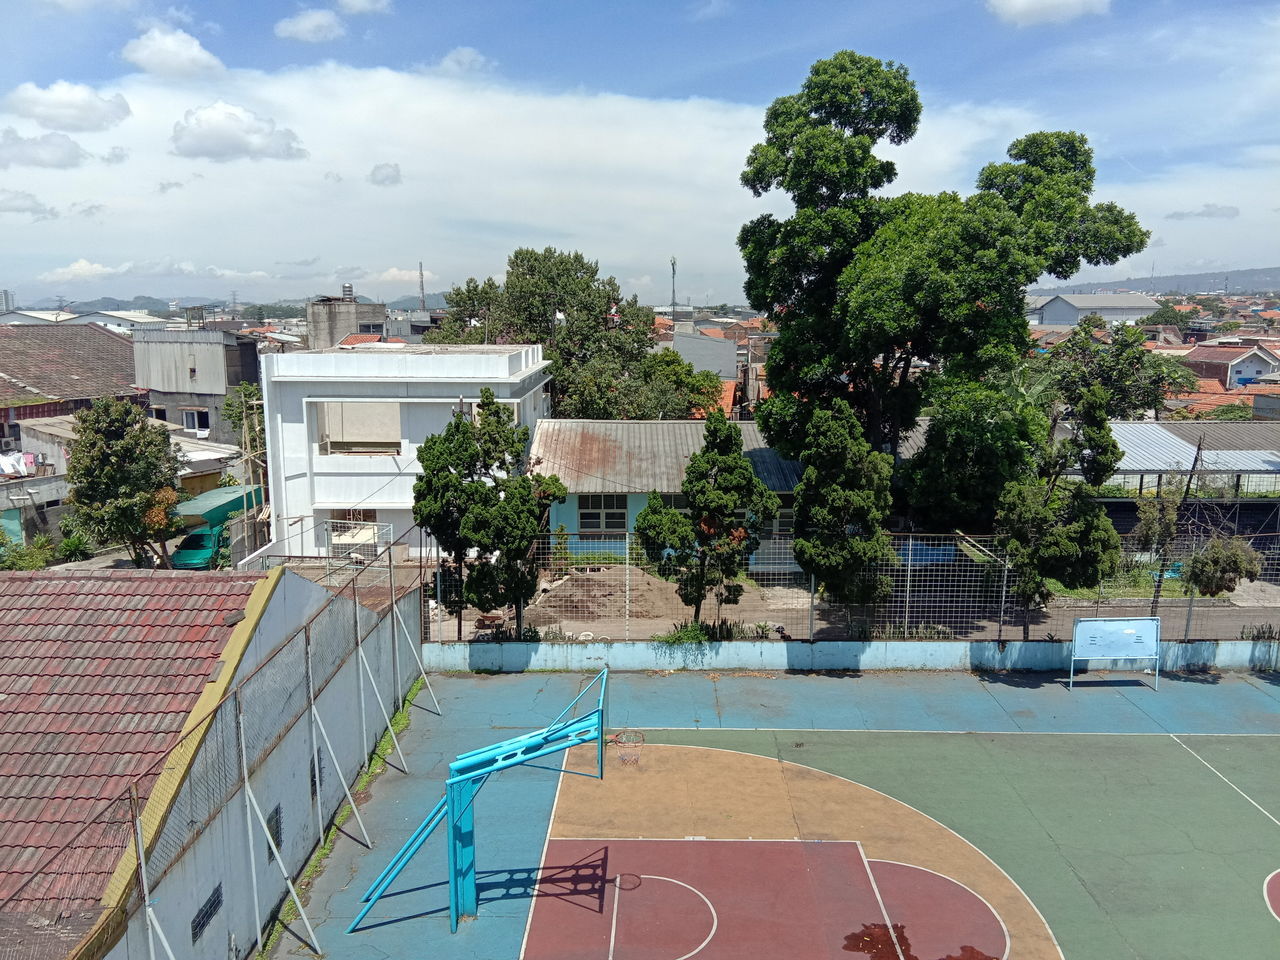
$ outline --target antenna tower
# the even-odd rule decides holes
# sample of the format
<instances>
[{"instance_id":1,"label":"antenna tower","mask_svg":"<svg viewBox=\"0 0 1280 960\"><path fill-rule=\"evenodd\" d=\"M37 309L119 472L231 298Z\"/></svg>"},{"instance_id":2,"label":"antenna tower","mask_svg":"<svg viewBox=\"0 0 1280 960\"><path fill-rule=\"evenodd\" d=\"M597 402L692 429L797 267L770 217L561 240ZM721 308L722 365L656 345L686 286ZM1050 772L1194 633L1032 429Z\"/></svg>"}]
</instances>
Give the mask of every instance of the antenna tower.
<instances>
[{"instance_id":1,"label":"antenna tower","mask_svg":"<svg viewBox=\"0 0 1280 960\"><path fill-rule=\"evenodd\" d=\"M672 297L671 302L672 312L671 319L673 326L673 331L676 320L676 310L677 306L676 291L676 276L677 260L673 255L670 259L672 280Z\"/></svg>"},{"instance_id":2,"label":"antenna tower","mask_svg":"<svg viewBox=\"0 0 1280 960\"><path fill-rule=\"evenodd\" d=\"M425 288L424 272L423 267L423 262L419 261L419 300L420 310L426 311Z\"/></svg>"}]
</instances>

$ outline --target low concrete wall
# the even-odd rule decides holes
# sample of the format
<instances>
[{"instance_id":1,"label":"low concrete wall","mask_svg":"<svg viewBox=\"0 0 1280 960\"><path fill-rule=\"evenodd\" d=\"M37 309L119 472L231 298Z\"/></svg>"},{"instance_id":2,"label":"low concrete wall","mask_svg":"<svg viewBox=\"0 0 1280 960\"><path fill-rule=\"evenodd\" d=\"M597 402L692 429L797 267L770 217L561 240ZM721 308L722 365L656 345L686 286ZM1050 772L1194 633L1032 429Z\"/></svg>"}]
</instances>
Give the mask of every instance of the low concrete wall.
<instances>
[{"instance_id":1,"label":"low concrete wall","mask_svg":"<svg viewBox=\"0 0 1280 960\"><path fill-rule=\"evenodd\" d=\"M505 643L426 643L421 647L427 670L520 672L530 670L594 671L606 666L618 670L680 669L701 670L992 670L1067 671L1069 664L1069 642L1009 642L1002 651L995 642L937 641L822 641L740 640L692 646L672 646L648 641ZM1280 670L1280 641L1261 641L1215 641L1163 643L1161 650L1162 670ZM1140 670L1151 667L1150 661L1104 661L1077 664L1080 669Z\"/></svg>"}]
</instances>

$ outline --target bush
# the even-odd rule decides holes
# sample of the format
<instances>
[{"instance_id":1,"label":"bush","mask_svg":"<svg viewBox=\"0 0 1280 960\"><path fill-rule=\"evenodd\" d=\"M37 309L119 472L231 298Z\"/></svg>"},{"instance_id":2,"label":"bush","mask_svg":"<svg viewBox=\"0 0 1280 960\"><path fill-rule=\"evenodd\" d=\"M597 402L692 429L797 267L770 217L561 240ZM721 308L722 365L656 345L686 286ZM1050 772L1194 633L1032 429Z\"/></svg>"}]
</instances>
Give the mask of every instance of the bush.
<instances>
[{"instance_id":1,"label":"bush","mask_svg":"<svg viewBox=\"0 0 1280 960\"><path fill-rule=\"evenodd\" d=\"M533 627L525 627L518 638L514 628L501 627L488 631L491 642L514 642L518 640L531 643L539 642L541 638L539 630Z\"/></svg>"},{"instance_id":2,"label":"bush","mask_svg":"<svg viewBox=\"0 0 1280 960\"><path fill-rule=\"evenodd\" d=\"M61 563L77 562L90 559L93 554L92 548L88 539L82 535L73 533L65 536L56 548L56 562Z\"/></svg>"},{"instance_id":3,"label":"bush","mask_svg":"<svg viewBox=\"0 0 1280 960\"><path fill-rule=\"evenodd\" d=\"M679 645L747 639L759 636L757 629L759 625L754 625L749 628L743 621L730 621L722 619L713 623L700 622L694 623L687 621L673 625L672 631L652 637L652 641L668 645Z\"/></svg>"}]
</instances>

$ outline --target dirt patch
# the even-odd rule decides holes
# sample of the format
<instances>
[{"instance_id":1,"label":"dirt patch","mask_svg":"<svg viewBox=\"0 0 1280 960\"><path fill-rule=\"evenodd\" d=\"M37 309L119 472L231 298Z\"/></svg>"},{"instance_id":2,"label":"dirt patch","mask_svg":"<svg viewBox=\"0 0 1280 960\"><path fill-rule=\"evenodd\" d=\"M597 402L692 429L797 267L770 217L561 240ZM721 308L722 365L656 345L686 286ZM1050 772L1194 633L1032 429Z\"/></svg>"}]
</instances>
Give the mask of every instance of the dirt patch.
<instances>
[{"instance_id":1,"label":"dirt patch","mask_svg":"<svg viewBox=\"0 0 1280 960\"><path fill-rule=\"evenodd\" d=\"M1227 598L1233 605L1242 606L1280 607L1280 585L1259 580L1254 582L1242 581L1237 587Z\"/></svg>"},{"instance_id":2,"label":"dirt patch","mask_svg":"<svg viewBox=\"0 0 1280 960\"><path fill-rule=\"evenodd\" d=\"M568 620L592 620L621 619L629 614L635 620L662 619L683 608L676 594L676 586L635 567L610 566L598 571L575 572L547 586L535 602L526 612L526 623L536 627L559 623ZM628 611L628 589L630 594Z\"/></svg>"}]
</instances>

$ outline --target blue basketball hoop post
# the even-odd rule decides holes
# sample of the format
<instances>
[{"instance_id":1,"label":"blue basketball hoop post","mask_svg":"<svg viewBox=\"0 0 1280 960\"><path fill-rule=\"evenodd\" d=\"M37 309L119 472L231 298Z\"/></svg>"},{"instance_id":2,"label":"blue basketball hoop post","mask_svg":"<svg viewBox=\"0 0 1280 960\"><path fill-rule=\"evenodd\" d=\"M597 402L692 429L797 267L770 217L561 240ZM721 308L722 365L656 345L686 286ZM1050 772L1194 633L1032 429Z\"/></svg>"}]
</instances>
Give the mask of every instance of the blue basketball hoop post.
<instances>
[{"instance_id":1,"label":"blue basketball hoop post","mask_svg":"<svg viewBox=\"0 0 1280 960\"><path fill-rule=\"evenodd\" d=\"M475 916L479 906L476 880L474 808L475 798L491 774L520 765L536 765L535 760L593 741L597 744L597 778L604 779L604 739L607 726L607 668L601 671L547 727L485 748L460 754L450 765L445 794L364 894L365 905L346 930L352 934L441 822L447 823L450 884L450 929L455 932L461 916ZM580 716L572 715L577 704L598 684L599 690L595 708Z\"/></svg>"}]
</instances>

